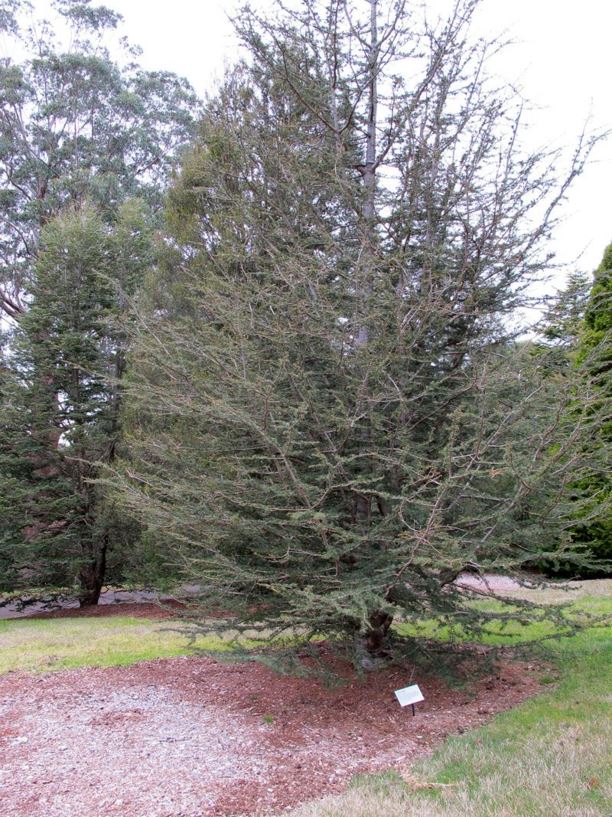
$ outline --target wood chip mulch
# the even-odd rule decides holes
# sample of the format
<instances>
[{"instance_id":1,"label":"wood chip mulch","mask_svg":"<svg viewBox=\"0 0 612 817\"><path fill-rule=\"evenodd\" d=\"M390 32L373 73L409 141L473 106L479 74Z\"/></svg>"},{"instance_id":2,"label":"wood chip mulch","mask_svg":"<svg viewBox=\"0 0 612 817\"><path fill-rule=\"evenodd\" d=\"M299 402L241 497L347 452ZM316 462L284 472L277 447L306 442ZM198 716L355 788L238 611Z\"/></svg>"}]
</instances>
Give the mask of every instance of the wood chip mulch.
<instances>
[{"instance_id":1,"label":"wood chip mulch","mask_svg":"<svg viewBox=\"0 0 612 817\"><path fill-rule=\"evenodd\" d=\"M223 664L209 658L190 657L144 662L127 667L65 671L41 675L13 673L0 677L0 804L6 817L113 817L231 817L277 813L300 802L342 790L353 775L391 768L405 769L413 759L429 752L447 736L473 728L540 691L540 666L504 660L491 675L475 677L466 689L450 688L439 679L397 667L367 675L363 681L349 674L347 684L330 688L316 679L281 676L258 664ZM417 680L426 698L414 718L409 707L402 711L392 692Z\"/></svg>"}]
</instances>

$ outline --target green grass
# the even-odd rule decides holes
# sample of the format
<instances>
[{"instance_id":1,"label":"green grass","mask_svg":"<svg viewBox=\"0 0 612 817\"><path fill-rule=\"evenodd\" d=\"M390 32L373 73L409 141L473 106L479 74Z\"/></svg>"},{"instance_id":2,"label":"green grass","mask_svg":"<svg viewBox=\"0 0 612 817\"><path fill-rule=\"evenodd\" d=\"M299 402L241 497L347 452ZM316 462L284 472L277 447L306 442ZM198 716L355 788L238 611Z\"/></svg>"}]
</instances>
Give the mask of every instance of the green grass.
<instances>
[{"instance_id":1,"label":"green grass","mask_svg":"<svg viewBox=\"0 0 612 817\"><path fill-rule=\"evenodd\" d=\"M539 604L556 606L561 605L566 606L573 620L584 622L590 617L609 619L611 615L612 581L597 580L589 583L575 583L571 590L558 589L532 590L521 589L507 592L507 597L526 598ZM479 640L484 644L492 646L514 645L539 641L554 634L555 626L551 620L536 621L536 613L529 621L529 613L526 613L527 623L492 621L487 625L487 631ZM470 635L457 625L451 628L431 619L394 624L395 629L399 635L431 638L442 641L470 641ZM502 613L513 613L513 607L497 601L478 599L471 604L483 611ZM603 638L609 637L609 630L595 628L591 631L593 638L597 638L600 631ZM561 643L567 639L561 638Z\"/></svg>"},{"instance_id":2,"label":"green grass","mask_svg":"<svg viewBox=\"0 0 612 817\"><path fill-rule=\"evenodd\" d=\"M498 716L487 726L460 737L451 738L430 758L417 762L409 771L406 783L398 773L356 779L346 794L307 804L291 812L290 817L603 817L609 815L612 794L612 627L599 627L583 631L577 636L546 642L546 657L555 667L554 674L543 674L541 679L543 694L508 712ZM594 595L582 593L575 603L577 608L601 615L612 616L612 581L593 584ZM516 642L543 635L540 624L518 628L513 637ZM541 601L558 601L562 599L539 595ZM487 640L496 644L501 639L493 633Z\"/></svg>"},{"instance_id":3,"label":"green grass","mask_svg":"<svg viewBox=\"0 0 612 817\"><path fill-rule=\"evenodd\" d=\"M46 671L91 666L101 667L131 664L138 661L183 655L190 653L190 644L185 633L180 632L180 625L174 622L115 616L106 618L68 618L0 621L0 674L10 671ZM218 638L199 638L194 645L201 649L227 650L229 645Z\"/></svg>"}]
</instances>

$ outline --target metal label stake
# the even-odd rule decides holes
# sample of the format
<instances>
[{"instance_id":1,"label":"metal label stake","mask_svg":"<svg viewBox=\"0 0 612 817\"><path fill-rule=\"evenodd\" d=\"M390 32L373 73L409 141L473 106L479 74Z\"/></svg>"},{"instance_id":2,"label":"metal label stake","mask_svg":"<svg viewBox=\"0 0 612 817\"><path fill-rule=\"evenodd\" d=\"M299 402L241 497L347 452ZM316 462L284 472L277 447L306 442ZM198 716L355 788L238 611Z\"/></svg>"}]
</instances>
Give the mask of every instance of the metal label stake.
<instances>
[{"instance_id":1,"label":"metal label stake","mask_svg":"<svg viewBox=\"0 0 612 817\"><path fill-rule=\"evenodd\" d=\"M423 695L418 685L412 685L396 691L394 693L398 701L402 707L410 705L412 709L413 718L416 713L415 704L425 700Z\"/></svg>"}]
</instances>

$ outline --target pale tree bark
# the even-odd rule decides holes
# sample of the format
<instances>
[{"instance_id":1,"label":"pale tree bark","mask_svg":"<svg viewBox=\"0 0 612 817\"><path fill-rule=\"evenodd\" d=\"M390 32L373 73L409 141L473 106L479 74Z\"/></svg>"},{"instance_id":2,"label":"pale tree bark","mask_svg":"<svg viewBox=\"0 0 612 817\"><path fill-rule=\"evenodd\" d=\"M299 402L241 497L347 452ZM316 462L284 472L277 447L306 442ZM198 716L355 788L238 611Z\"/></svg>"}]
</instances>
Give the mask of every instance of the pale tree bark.
<instances>
[{"instance_id":1,"label":"pale tree bark","mask_svg":"<svg viewBox=\"0 0 612 817\"><path fill-rule=\"evenodd\" d=\"M378 0L370 0L370 41L368 70L369 96L367 129L363 178L365 193L363 209L363 216L369 229L369 238L373 240L372 231L376 213L375 205L376 187L377 133L378 93L378 82L377 78L379 49L377 20Z\"/></svg>"},{"instance_id":2,"label":"pale tree bark","mask_svg":"<svg viewBox=\"0 0 612 817\"><path fill-rule=\"evenodd\" d=\"M362 272L364 280L360 291L361 308L366 311L374 258L374 250L376 241L375 228L376 210L377 128L378 98L378 63L379 51L377 18L378 0L369 0L370 10L370 31L368 55L368 103L364 163L361 172L364 190L364 196L362 209L363 229ZM367 323L363 322L359 325L356 333L355 344L357 348L367 343L369 334Z\"/></svg>"}]
</instances>

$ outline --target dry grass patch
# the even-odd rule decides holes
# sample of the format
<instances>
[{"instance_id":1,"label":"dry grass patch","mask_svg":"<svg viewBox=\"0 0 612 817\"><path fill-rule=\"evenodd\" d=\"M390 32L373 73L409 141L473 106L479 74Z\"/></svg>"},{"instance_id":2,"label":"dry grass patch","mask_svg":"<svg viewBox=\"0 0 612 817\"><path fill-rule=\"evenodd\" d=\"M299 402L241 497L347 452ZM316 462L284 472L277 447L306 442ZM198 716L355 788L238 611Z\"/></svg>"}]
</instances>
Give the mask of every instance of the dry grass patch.
<instances>
[{"instance_id":1,"label":"dry grass patch","mask_svg":"<svg viewBox=\"0 0 612 817\"><path fill-rule=\"evenodd\" d=\"M290 817L468 817L603 817L608 814L607 806L612 800L609 770L612 734L609 726L605 732L593 735L590 726L559 731L555 738L549 734L537 739L529 737L515 745L512 757L494 747L479 746L477 761L468 743L461 752L453 741L433 759L401 774L359 782L345 794L305 805L291 812ZM436 782L436 778L448 772L448 768L463 763L482 770L483 776L476 786L468 778L462 782L448 783Z\"/></svg>"}]
</instances>

